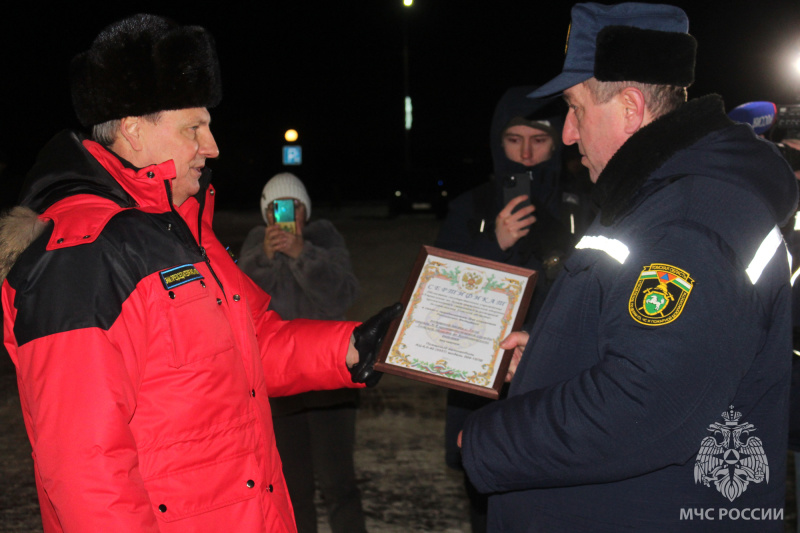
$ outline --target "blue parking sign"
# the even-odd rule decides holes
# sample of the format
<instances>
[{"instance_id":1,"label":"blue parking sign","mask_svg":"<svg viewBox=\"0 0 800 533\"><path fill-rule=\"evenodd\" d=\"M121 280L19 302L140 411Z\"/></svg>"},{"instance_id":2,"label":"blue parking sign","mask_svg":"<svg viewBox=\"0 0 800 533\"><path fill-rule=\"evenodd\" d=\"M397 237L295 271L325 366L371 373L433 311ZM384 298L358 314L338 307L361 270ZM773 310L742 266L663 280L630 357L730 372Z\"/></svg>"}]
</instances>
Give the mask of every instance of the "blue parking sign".
<instances>
[{"instance_id":1,"label":"blue parking sign","mask_svg":"<svg viewBox=\"0 0 800 533\"><path fill-rule=\"evenodd\" d=\"M283 146L283 165L300 165L302 162L302 150L301 146L297 145L291 146Z\"/></svg>"}]
</instances>

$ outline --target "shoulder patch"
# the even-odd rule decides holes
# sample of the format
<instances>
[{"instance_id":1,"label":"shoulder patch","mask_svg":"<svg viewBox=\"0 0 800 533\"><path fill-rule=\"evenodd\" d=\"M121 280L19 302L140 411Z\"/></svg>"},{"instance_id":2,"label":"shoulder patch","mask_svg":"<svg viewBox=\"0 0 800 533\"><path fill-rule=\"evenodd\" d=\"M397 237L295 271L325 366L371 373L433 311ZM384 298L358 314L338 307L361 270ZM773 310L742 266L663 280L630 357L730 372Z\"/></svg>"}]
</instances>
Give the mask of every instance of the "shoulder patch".
<instances>
[{"instance_id":1,"label":"shoulder patch","mask_svg":"<svg viewBox=\"0 0 800 533\"><path fill-rule=\"evenodd\" d=\"M163 286L167 290L168 290L192 281L204 279L204 276L198 271L194 265L190 264L186 264L159 272Z\"/></svg>"},{"instance_id":2,"label":"shoulder patch","mask_svg":"<svg viewBox=\"0 0 800 533\"><path fill-rule=\"evenodd\" d=\"M687 272L670 265L654 263L643 268L631 295L629 302L629 313L635 321L645 325L659 326L671 323L679 317L691 293L694 281Z\"/></svg>"}]
</instances>

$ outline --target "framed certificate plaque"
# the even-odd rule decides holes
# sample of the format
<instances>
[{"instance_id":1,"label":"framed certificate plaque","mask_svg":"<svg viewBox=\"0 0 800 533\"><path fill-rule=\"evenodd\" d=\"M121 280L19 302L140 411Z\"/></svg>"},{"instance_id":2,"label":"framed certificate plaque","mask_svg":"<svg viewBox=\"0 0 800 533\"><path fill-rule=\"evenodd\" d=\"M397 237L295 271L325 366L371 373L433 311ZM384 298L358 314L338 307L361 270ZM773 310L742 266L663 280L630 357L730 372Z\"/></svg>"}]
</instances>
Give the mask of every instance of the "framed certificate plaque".
<instances>
[{"instance_id":1,"label":"framed certificate plaque","mask_svg":"<svg viewBox=\"0 0 800 533\"><path fill-rule=\"evenodd\" d=\"M503 385L513 350L503 350L498 344L513 331L520 329L530 302L537 275L535 271L423 245L401 298L405 306L403 316L392 323L384 339L375 367L379 371L497 399Z\"/></svg>"}]
</instances>

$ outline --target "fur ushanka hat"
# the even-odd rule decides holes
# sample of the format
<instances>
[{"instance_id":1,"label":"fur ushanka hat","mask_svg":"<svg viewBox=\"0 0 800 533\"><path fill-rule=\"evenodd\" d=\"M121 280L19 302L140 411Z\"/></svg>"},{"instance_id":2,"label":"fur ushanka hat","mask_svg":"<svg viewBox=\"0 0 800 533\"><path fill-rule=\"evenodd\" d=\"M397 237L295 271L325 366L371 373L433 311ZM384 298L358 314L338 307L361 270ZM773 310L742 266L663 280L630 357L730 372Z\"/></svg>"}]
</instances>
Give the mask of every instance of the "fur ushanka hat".
<instances>
[{"instance_id":1,"label":"fur ushanka hat","mask_svg":"<svg viewBox=\"0 0 800 533\"><path fill-rule=\"evenodd\" d=\"M89 50L78 55L72 60L70 76L73 105L79 120L86 127L129 116L140 116L161 111L197 107L215 107L222 98L220 71L214 40L204 28L197 26L180 26L169 20L155 15L139 14L109 25L97 36Z\"/></svg>"}]
</instances>

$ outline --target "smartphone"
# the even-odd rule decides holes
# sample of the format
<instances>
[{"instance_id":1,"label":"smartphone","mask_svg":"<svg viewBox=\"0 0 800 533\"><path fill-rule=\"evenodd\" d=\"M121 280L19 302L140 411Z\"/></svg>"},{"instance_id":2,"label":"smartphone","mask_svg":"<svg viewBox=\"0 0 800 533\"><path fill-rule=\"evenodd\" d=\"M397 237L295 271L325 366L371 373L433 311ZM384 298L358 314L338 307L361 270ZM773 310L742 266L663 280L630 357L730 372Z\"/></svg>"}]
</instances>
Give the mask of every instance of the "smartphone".
<instances>
[{"instance_id":1,"label":"smartphone","mask_svg":"<svg viewBox=\"0 0 800 533\"><path fill-rule=\"evenodd\" d=\"M295 210L294 200L290 199L279 199L273 201L273 212L275 224L285 231L296 234Z\"/></svg>"},{"instance_id":2,"label":"smartphone","mask_svg":"<svg viewBox=\"0 0 800 533\"><path fill-rule=\"evenodd\" d=\"M506 176L503 180L503 206L507 205L509 201L521 195L525 195L529 198L517 205L512 212L515 212L524 207L531 205L530 196L530 179L526 176Z\"/></svg>"}]
</instances>

